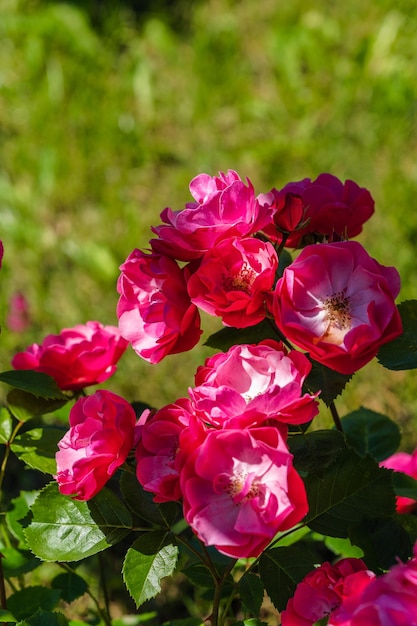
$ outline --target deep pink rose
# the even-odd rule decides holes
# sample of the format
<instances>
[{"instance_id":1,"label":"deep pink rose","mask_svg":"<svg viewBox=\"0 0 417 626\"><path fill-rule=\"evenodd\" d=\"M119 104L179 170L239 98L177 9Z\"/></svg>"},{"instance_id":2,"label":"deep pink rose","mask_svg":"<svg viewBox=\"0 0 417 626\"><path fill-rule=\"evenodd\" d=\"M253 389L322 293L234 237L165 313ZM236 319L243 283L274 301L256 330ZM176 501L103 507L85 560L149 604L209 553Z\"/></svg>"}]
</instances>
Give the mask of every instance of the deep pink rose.
<instances>
[{"instance_id":1,"label":"deep pink rose","mask_svg":"<svg viewBox=\"0 0 417 626\"><path fill-rule=\"evenodd\" d=\"M149 416L141 431L140 440L136 450L136 459L137 463L136 474L139 482L145 490L150 491L155 494L154 501L159 502L175 501L181 499L181 492L178 469L175 464L177 454L179 450L180 435L190 422L191 409L189 399L179 399L175 403L167 405Z\"/></svg>"},{"instance_id":2,"label":"deep pink rose","mask_svg":"<svg viewBox=\"0 0 417 626\"><path fill-rule=\"evenodd\" d=\"M381 345L390 341L402 333L401 319L394 301L400 290L400 279L396 268L382 266L366 252L359 243L351 241L306 246L290 266L285 269L283 276L278 282L273 297L273 314L280 329L291 342L309 352L312 358L341 373L350 374L362 367L376 355Z\"/></svg>"},{"instance_id":3,"label":"deep pink rose","mask_svg":"<svg viewBox=\"0 0 417 626\"><path fill-rule=\"evenodd\" d=\"M242 237L255 233L262 228L270 221L272 212L269 205L261 206L255 197L253 187L248 179L246 186L235 171L230 170L225 174L220 172L218 177L212 177L206 174L200 174L190 182L190 191L196 202L186 204L185 209L176 211L167 208L160 214L163 224L152 229L159 238L150 240L153 250L171 256L176 259L186 261L198 258L220 241L233 236Z\"/></svg>"},{"instance_id":4,"label":"deep pink rose","mask_svg":"<svg viewBox=\"0 0 417 626\"><path fill-rule=\"evenodd\" d=\"M333 565L327 562L311 572L298 584L293 597L288 601L286 609L281 613L281 626L312 626L317 621L337 611L344 601L347 605L352 598L356 598L369 583L375 578L375 574L368 570L362 560L353 558L345 558Z\"/></svg>"},{"instance_id":5,"label":"deep pink rose","mask_svg":"<svg viewBox=\"0 0 417 626\"><path fill-rule=\"evenodd\" d=\"M242 328L255 325L265 319L266 312L265 305L265 294L271 290L275 281L275 275L278 265L278 258L272 245L253 238L227 238L216 245L205 253L198 268L189 278L187 288L192 301L200 308L209 314L221 317L224 325Z\"/></svg>"},{"instance_id":6,"label":"deep pink rose","mask_svg":"<svg viewBox=\"0 0 417 626\"><path fill-rule=\"evenodd\" d=\"M120 331L123 337L130 342L133 348L142 358L151 363L158 363L167 355L188 351L197 344L201 335L199 311L190 299L186 287L186 268L180 268L174 260L166 256L154 253L148 253L135 249L122 266L117 288L120 295L117 310Z\"/></svg>"},{"instance_id":7,"label":"deep pink rose","mask_svg":"<svg viewBox=\"0 0 417 626\"><path fill-rule=\"evenodd\" d=\"M349 602L343 602L339 610L332 614L328 622L329 626L417 626L417 543L414 548L414 556L407 563L400 563L392 567L388 572L372 581L360 591L363 591Z\"/></svg>"},{"instance_id":8,"label":"deep pink rose","mask_svg":"<svg viewBox=\"0 0 417 626\"><path fill-rule=\"evenodd\" d=\"M79 390L87 386L100 383L108 379L116 370L116 364L126 349L128 344L122 337L117 327L111 326L105 326L95 321L90 321L83 325L78 325L63 330L57 335L48 335L40 345L36 344L31 345L23 352L17 353L12 360L13 367L18 370L33 370L45 373L54 378L60 388L64 390Z\"/></svg>"},{"instance_id":9,"label":"deep pink rose","mask_svg":"<svg viewBox=\"0 0 417 626\"><path fill-rule=\"evenodd\" d=\"M252 429L208 430L202 443L192 448L189 442L190 452L185 457L180 476L185 518L193 530L205 545L213 545L222 553L235 558L257 557L279 531L292 527L304 517L308 509L304 484L292 465L292 457L278 428L270 427Z\"/></svg>"},{"instance_id":10,"label":"deep pink rose","mask_svg":"<svg viewBox=\"0 0 417 626\"><path fill-rule=\"evenodd\" d=\"M263 231L271 236L273 240L281 239L280 233L291 233L297 229L303 221L306 210L301 196L289 191L279 191L275 188L266 194L260 194L257 198L258 202L263 205L269 205L273 212L273 219L270 224L265 227Z\"/></svg>"},{"instance_id":11,"label":"deep pink rose","mask_svg":"<svg viewBox=\"0 0 417 626\"><path fill-rule=\"evenodd\" d=\"M77 500L89 500L99 492L116 471L125 461L129 452L133 446L136 416L132 406L120 396L105 390L99 390L93 395L80 398L72 407L69 418L70 429L58 444L59 450L56 455L57 471L55 478L58 482L60 492Z\"/></svg>"},{"instance_id":12,"label":"deep pink rose","mask_svg":"<svg viewBox=\"0 0 417 626\"><path fill-rule=\"evenodd\" d=\"M2 265L2 261L4 252L4 247L2 242L0 239L0 269Z\"/></svg>"},{"instance_id":13,"label":"deep pink rose","mask_svg":"<svg viewBox=\"0 0 417 626\"><path fill-rule=\"evenodd\" d=\"M288 351L283 344L272 340L265 340L257 344L245 344L232 346L226 353L218 353L207 359L204 366L198 368L195 378L195 387L189 391L195 410L203 420L215 426L234 428L261 424L269 420L293 424L309 422L318 412L318 404L313 396L303 392L302 387L305 379L311 369L311 364L303 354L297 351Z\"/></svg>"},{"instance_id":14,"label":"deep pink rose","mask_svg":"<svg viewBox=\"0 0 417 626\"><path fill-rule=\"evenodd\" d=\"M286 241L286 246L295 248L317 241L322 241L325 235L331 242L354 237L362 231L362 225L374 214L374 201L368 190L360 187L353 180L346 180L344 184L336 177L327 173L322 173L313 182L308 178L295 182L288 183L280 190L273 189L271 193L274 195L274 204L278 212L288 194L301 198L303 207L302 227L296 230ZM273 236L273 230L269 226L265 231ZM279 214L275 213L274 221L279 224ZM297 207L296 219L299 215L299 207ZM280 234L276 233L280 240Z\"/></svg>"},{"instance_id":15,"label":"deep pink rose","mask_svg":"<svg viewBox=\"0 0 417 626\"><path fill-rule=\"evenodd\" d=\"M406 474L417 480L417 449L411 454L400 452L394 454L380 463L381 466L396 471ZM401 496L396 496L396 509L398 514L409 514L417 508L417 501L413 499Z\"/></svg>"}]
</instances>

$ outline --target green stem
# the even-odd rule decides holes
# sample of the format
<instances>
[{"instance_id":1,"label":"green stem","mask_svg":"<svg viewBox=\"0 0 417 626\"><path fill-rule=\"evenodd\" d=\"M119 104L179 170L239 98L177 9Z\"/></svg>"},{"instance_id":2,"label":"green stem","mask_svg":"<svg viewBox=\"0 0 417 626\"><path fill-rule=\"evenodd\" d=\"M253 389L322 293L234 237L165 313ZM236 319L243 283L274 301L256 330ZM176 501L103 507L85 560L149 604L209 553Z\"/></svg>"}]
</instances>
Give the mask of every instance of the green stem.
<instances>
[{"instance_id":1,"label":"green stem","mask_svg":"<svg viewBox=\"0 0 417 626\"><path fill-rule=\"evenodd\" d=\"M343 433L343 429L342 425L341 420L336 407L334 401L329 405L329 407L336 429Z\"/></svg>"},{"instance_id":2,"label":"green stem","mask_svg":"<svg viewBox=\"0 0 417 626\"><path fill-rule=\"evenodd\" d=\"M233 560L226 569L223 574L220 580L216 583L214 596L213 599L213 603L211 620L212 626L224 626L226 615L226 610L224 611L222 616L220 616L220 605L222 589L224 583L228 575L229 575L236 563L236 560Z\"/></svg>"},{"instance_id":3,"label":"green stem","mask_svg":"<svg viewBox=\"0 0 417 626\"><path fill-rule=\"evenodd\" d=\"M100 617L106 626L112 626L110 617L106 611L102 609L97 599L88 586L86 592L93 602ZM66 563L59 562L58 565L67 572L71 574L76 574L75 570Z\"/></svg>"},{"instance_id":4,"label":"green stem","mask_svg":"<svg viewBox=\"0 0 417 626\"><path fill-rule=\"evenodd\" d=\"M5 451L2 462L0 468L0 503L2 499L2 487L5 475L7 464L10 454L11 449L10 447L18 433L20 429L24 423L23 421L19 421L15 427L8 441L5 445Z\"/></svg>"}]
</instances>

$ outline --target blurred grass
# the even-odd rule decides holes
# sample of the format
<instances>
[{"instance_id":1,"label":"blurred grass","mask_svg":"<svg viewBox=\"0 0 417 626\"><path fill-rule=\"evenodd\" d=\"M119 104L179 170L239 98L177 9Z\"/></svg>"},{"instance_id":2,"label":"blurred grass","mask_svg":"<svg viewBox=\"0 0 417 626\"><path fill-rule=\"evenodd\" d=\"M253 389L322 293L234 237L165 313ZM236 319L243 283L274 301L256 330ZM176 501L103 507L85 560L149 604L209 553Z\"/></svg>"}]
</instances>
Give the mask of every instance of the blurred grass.
<instances>
[{"instance_id":1,"label":"blurred grass","mask_svg":"<svg viewBox=\"0 0 417 626\"><path fill-rule=\"evenodd\" d=\"M326 171L369 188L376 201L376 215L367 225L360 239L382 264L398 266L404 283L400 300L416 297L417 178L417 6L414 0L348 0L344 2L294 0L290 3L273 0L200 0L196 2L58 2L35 0L2 0L0 7L0 234L5 246L0 295L2 333L0 367L8 370L13 353L48 333L92 319L115 324L117 269L134 247L147 247L150 225L159 223L159 214L167 205L179 210L189 198L188 183L201 170L213 175L230 167L250 178L259 192ZM374 363L361 370L339 403L341 414L362 404L400 420L409 446L417 444L417 401L415 373L389 373ZM203 348L170 358L158 366L149 366L129 350L110 386L130 399L146 401L158 406L185 394L196 367L210 350ZM5 323L11 294L23 291L30 304L31 326L23 333L12 332ZM205 326L215 331L218 323L205 317Z\"/></svg>"}]
</instances>

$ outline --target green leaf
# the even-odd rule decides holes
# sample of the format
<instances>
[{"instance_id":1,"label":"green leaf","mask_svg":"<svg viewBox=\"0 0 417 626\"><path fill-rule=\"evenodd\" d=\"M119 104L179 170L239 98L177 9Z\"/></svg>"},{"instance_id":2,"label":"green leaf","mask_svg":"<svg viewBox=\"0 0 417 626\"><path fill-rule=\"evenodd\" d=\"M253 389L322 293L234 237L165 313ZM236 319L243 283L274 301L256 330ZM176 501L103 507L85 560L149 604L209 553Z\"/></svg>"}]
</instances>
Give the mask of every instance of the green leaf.
<instances>
[{"instance_id":1,"label":"green leaf","mask_svg":"<svg viewBox=\"0 0 417 626\"><path fill-rule=\"evenodd\" d=\"M32 505L39 493L39 491L35 491L29 492L21 491L18 497L11 500L12 507L6 514L5 518L9 530L14 537L19 540L19 547L27 547L26 539L22 525L20 522L28 513L31 505Z\"/></svg>"},{"instance_id":2,"label":"green leaf","mask_svg":"<svg viewBox=\"0 0 417 626\"><path fill-rule=\"evenodd\" d=\"M103 550L124 538L131 529L132 523L130 514L117 497L109 489L104 489L92 500L88 502L74 500L59 493L57 483L52 483L40 492L31 509L32 513L32 520L25 530L25 534L30 548L38 557L46 561L77 561Z\"/></svg>"},{"instance_id":3,"label":"green leaf","mask_svg":"<svg viewBox=\"0 0 417 626\"><path fill-rule=\"evenodd\" d=\"M319 430L288 437L288 444L290 451L294 456L294 465L297 470L302 473L313 473L320 477L324 475L328 467L333 464L341 452L347 448L345 436L340 432L335 430Z\"/></svg>"},{"instance_id":4,"label":"green leaf","mask_svg":"<svg viewBox=\"0 0 417 626\"><path fill-rule=\"evenodd\" d=\"M352 544L350 540L345 538L327 537L323 537L323 540L326 547L335 553L335 555L340 556L344 558L363 558L364 554L362 549L357 546Z\"/></svg>"},{"instance_id":5,"label":"green leaf","mask_svg":"<svg viewBox=\"0 0 417 626\"><path fill-rule=\"evenodd\" d=\"M238 586L241 600L248 611L253 614L258 615L264 598L264 586L259 576L249 572L240 579Z\"/></svg>"},{"instance_id":6,"label":"green leaf","mask_svg":"<svg viewBox=\"0 0 417 626\"><path fill-rule=\"evenodd\" d=\"M67 400L67 398L58 387L54 379L46 374L29 370L12 370L0 373L0 380L17 389L31 393L38 397L54 399L63 399Z\"/></svg>"},{"instance_id":7,"label":"green leaf","mask_svg":"<svg viewBox=\"0 0 417 626\"><path fill-rule=\"evenodd\" d=\"M0 407L0 444L7 444L11 436L13 429L13 422L12 417L8 409L4 407Z\"/></svg>"},{"instance_id":8,"label":"green leaf","mask_svg":"<svg viewBox=\"0 0 417 626\"><path fill-rule=\"evenodd\" d=\"M311 372L307 377L305 383L306 388L312 393L320 391L320 400L321 398L328 407L334 400L344 389L346 385L352 377L352 375L341 374L311 359L312 367Z\"/></svg>"},{"instance_id":9,"label":"green leaf","mask_svg":"<svg viewBox=\"0 0 417 626\"><path fill-rule=\"evenodd\" d=\"M51 588L60 590L61 598L66 602L70 603L72 602L86 593L88 589L88 585L84 579L77 574L70 572L66 573L61 573L51 580Z\"/></svg>"},{"instance_id":10,"label":"green leaf","mask_svg":"<svg viewBox=\"0 0 417 626\"><path fill-rule=\"evenodd\" d=\"M292 256L285 248L280 252L279 259L279 263L278 267L277 274L278 277L282 277L285 269L291 265L292 261L293 261Z\"/></svg>"},{"instance_id":11,"label":"green leaf","mask_svg":"<svg viewBox=\"0 0 417 626\"><path fill-rule=\"evenodd\" d=\"M53 475L56 473L56 463L55 456L58 451L58 443L62 438L66 432L66 428L48 427L43 428L36 428L25 432L17 436L11 446L11 450L28 466L39 471Z\"/></svg>"},{"instance_id":12,"label":"green leaf","mask_svg":"<svg viewBox=\"0 0 417 626\"><path fill-rule=\"evenodd\" d=\"M362 407L342 418L342 427L349 443L359 455L363 457L369 454L379 461L385 459L396 451L400 443L401 437L398 425L386 416Z\"/></svg>"},{"instance_id":13,"label":"green leaf","mask_svg":"<svg viewBox=\"0 0 417 626\"><path fill-rule=\"evenodd\" d=\"M125 502L131 511L142 519L158 526L168 529L173 525L178 515L178 507L176 503L172 502L160 504L153 502L153 494L144 490L138 481L136 476L127 472L123 472L120 482L121 491Z\"/></svg>"},{"instance_id":14,"label":"green leaf","mask_svg":"<svg viewBox=\"0 0 417 626\"><path fill-rule=\"evenodd\" d=\"M12 615L10 611L4 609L0 609L0 623L16 623L16 618Z\"/></svg>"},{"instance_id":15,"label":"green leaf","mask_svg":"<svg viewBox=\"0 0 417 626\"><path fill-rule=\"evenodd\" d=\"M268 626L267 622L264 622L256 618L251 618L249 619L241 620L234 622L233 622L231 626Z\"/></svg>"},{"instance_id":16,"label":"green leaf","mask_svg":"<svg viewBox=\"0 0 417 626\"><path fill-rule=\"evenodd\" d=\"M390 517L395 511L395 497L392 486L390 472L378 466L377 462L369 456L361 458L352 450L346 450L340 455L335 463L328 468L323 479L311 474L306 477L305 482L309 505L309 511L306 521L310 528L322 534L337 537L348 537L350 527L361 523L364 518Z\"/></svg>"},{"instance_id":17,"label":"green leaf","mask_svg":"<svg viewBox=\"0 0 417 626\"><path fill-rule=\"evenodd\" d=\"M259 563L259 571L261 579L270 598L278 611L282 611L286 606L288 601L293 595L297 585L309 572L313 570L316 563L316 557L304 546L298 545L294 545L290 547L280 547L267 550L261 555Z\"/></svg>"},{"instance_id":18,"label":"green leaf","mask_svg":"<svg viewBox=\"0 0 417 626\"><path fill-rule=\"evenodd\" d=\"M47 611L54 609L58 603L61 593L57 590L52 590L43 586L29 586L13 593L7 600L9 609L18 620L26 619L35 614L40 609Z\"/></svg>"},{"instance_id":19,"label":"green leaf","mask_svg":"<svg viewBox=\"0 0 417 626\"><path fill-rule=\"evenodd\" d=\"M123 567L123 577L128 591L138 607L148 600L156 596L161 590L160 582L163 577L171 575L174 571L178 555L178 547L172 544L173 536L163 531L152 531L141 536L129 549L126 555Z\"/></svg>"},{"instance_id":20,"label":"green leaf","mask_svg":"<svg viewBox=\"0 0 417 626\"><path fill-rule=\"evenodd\" d=\"M417 300L409 300L399 304L398 308L402 321L403 327L403 331L402 335L381 347L377 355L377 359L385 368L397 371L417 368Z\"/></svg>"},{"instance_id":21,"label":"green leaf","mask_svg":"<svg viewBox=\"0 0 417 626\"><path fill-rule=\"evenodd\" d=\"M3 556L2 563L4 574L7 578L12 577L20 576L37 568L41 563L39 559L34 556L29 550L21 550L11 547L5 547L0 549Z\"/></svg>"},{"instance_id":22,"label":"green leaf","mask_svg":"<svg viewBox=\"0 0 417 626\"><path fill-rule=\"evenodd\" d=\"M266 319L260 323L253 326L242 329L238 329L230 327L225 328L209 336L207 341L203 344L218 350L226 351L234 345L243 344L256 344L265 339L272 339L279 340L277 333L270 325Z\"/></svg>"},{"instance_id":23,"label":"green leaf","mask_svg":"<svg viewBox=\"0 0 417 626\"><path fill-rule=\"evenodd\" d=\"M194 586L203 589L214 589L215 585L213 578L209 570L205 564L201 562L196 562L191 565L186 567L181 570L184 575L187 576Z\"/></svg>"},{"instance_id":24,"label":"green leaf","mask_svg":"<svg viewBox=\"0 0 417 626\"><path fill-rule=\"evenodd\" d=\"M52 412L59 409L67 403L69 399L59 399L38 397L32 393L13 388L7 395L7 402L11 412L18 420L24 422L34 417Z\"/></svg>"},{"instance_id":25,"label":"green leaf","mask_svg":"<svg viewBox=\"0 0 417 626\"><path fill-rule=\"evenodd\" d=\"M39 609L35 614L21 622L18 623L17 626L69 626L69 623L67 619L63 614L55 612L50 612Z\"/></svg>"},{"instance_id":26,"label":"green leaf","mask_svg":"<svg viewBox=\"0 0 417 626\"><path fill-rule=\"evenodd\" d=\"M176 619L164 622L161 626L204 626L204 624L199 618L195 618L189 617L191 618L186 618Z\"/></svg>"},{"instance_id":27,"label":"green leaf","mask_svg":"<svg viewBox=\"0 0 417 626\"><path fill-rule=\"evenodd\" d=\"M405 497L417 500L417 480L412 477L401 472L393 471L392 476L392 482L395 494L399 496Z\"/></svg>"}]
</instances>

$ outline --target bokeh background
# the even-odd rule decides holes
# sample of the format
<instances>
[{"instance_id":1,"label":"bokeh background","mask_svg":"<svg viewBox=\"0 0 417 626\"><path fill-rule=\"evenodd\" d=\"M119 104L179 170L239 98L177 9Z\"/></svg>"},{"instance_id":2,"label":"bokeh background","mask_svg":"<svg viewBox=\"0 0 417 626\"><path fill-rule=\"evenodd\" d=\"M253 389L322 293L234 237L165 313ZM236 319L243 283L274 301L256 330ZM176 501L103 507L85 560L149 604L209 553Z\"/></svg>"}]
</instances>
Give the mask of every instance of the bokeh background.
<instances>
[{"instance_id":1,"label":"bokeh background","mask_svg":"<svg viewBox=\"0 0 417 626\"><path fill-rule=\"evenodd\" d=\"M399 301L417 297L417 3L413 0L316 0L150 0L102 1L0 0L0 238L4 241L5 255L0 276L1 333L0 369L9 370L12 354L46 335L91 319L115 325L117 269L134 247L145 248L161 211L167 206L180 210L189 199L188 182L201 171L212 175L230 168L251 179L257 193L326 171L368 188L376 200L376 213L359 239L383 265L397 265L404 283ZM341 415L362 405L398 419L404 433L404 450L417 444L416 373L390 373L374 362L357 374L338 404ZM196 368L211 351L203 345L189 353L172 357L155 367L141 361L131 350L123 357L117 374L106 386L132 400L142 400L158 407L185 394ZM29 319L18 328L12 319L17 294L26 296ZM219 328L216 321L205 317L206 334Z\"/></svg>"}]
</instances>

